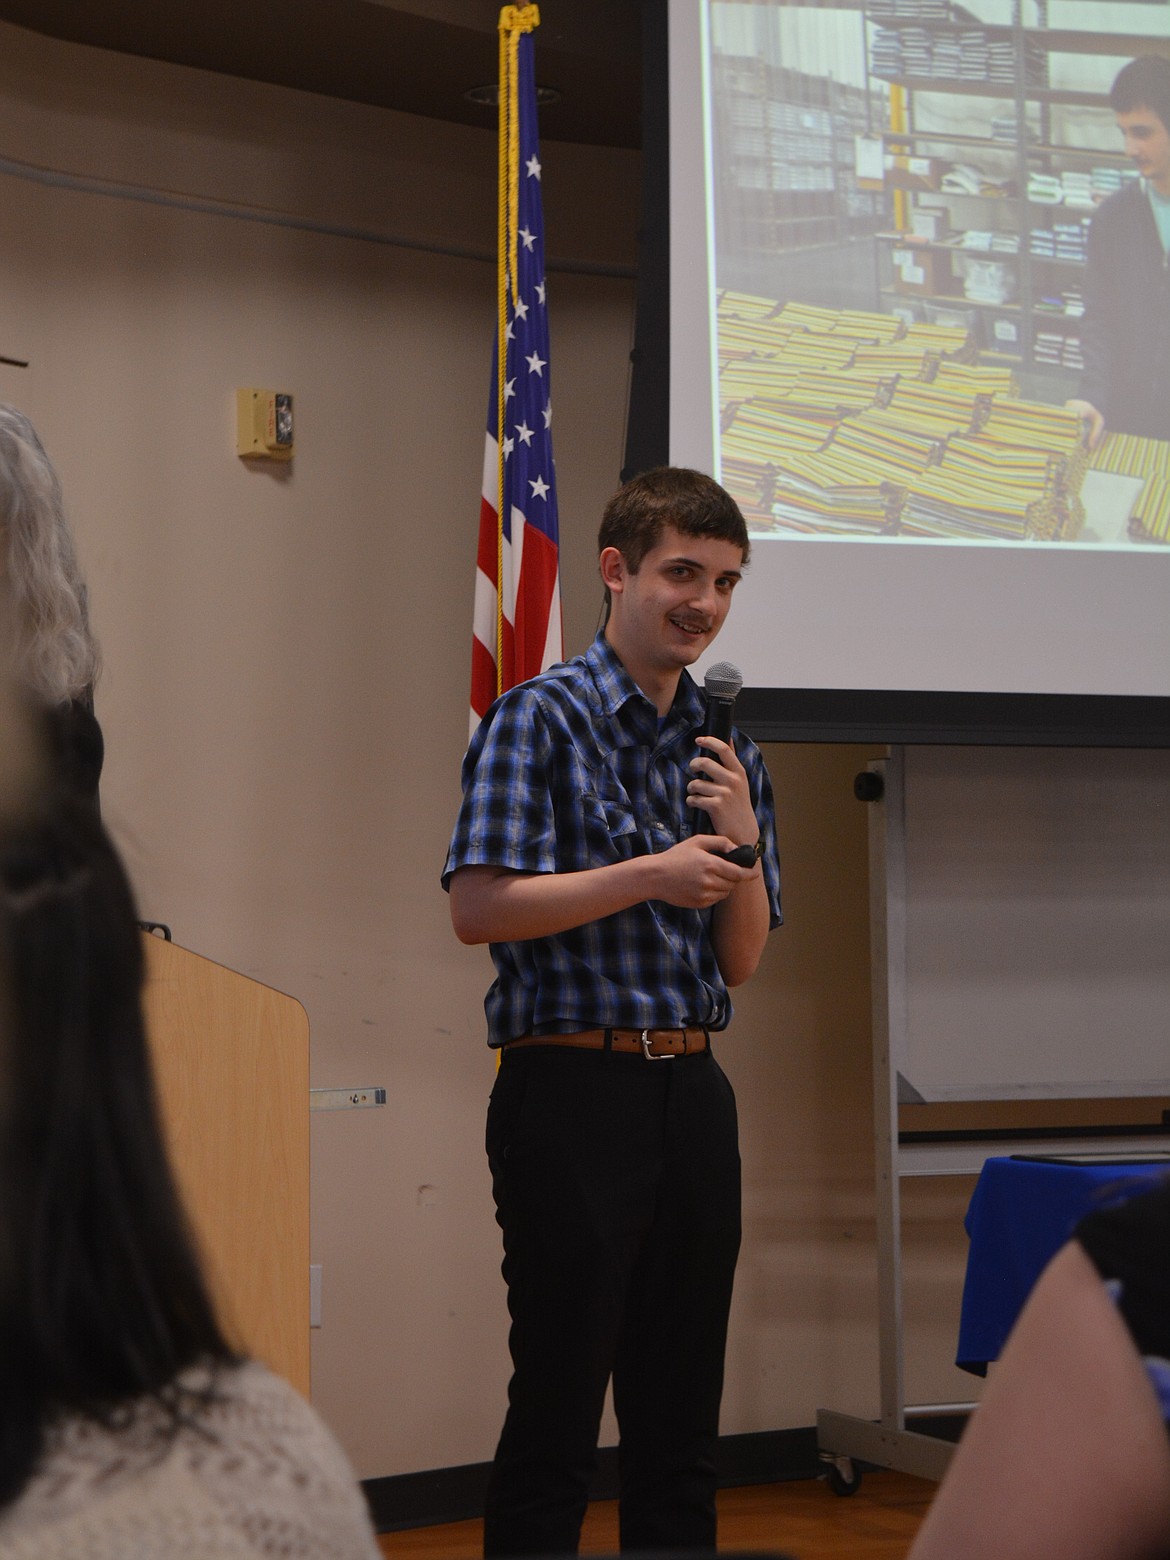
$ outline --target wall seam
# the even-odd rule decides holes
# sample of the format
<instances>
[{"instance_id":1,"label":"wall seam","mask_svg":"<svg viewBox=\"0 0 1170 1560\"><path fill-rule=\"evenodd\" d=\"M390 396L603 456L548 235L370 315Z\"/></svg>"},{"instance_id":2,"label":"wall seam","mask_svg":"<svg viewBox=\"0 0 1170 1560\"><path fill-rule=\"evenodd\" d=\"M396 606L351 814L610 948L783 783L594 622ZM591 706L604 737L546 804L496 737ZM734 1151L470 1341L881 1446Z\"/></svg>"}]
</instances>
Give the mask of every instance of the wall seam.
<instances>
[{"instance_id":1,"label":"wall seam","mask_svg":"<svg viewBox=\"0 0 1170 1560\"><path fill-rule=\"evenodd\" d=\"M59 170L0 156L0 174L45 186L113 199L123 199L196 213L249 222L493 265L497 262L494 251L450 244L300 216L291 213L157 189L152 187ZM565 258L547 257L547 272L627 279L635 278L638 270L632 265Z\"/></svg>"}]
</instances>

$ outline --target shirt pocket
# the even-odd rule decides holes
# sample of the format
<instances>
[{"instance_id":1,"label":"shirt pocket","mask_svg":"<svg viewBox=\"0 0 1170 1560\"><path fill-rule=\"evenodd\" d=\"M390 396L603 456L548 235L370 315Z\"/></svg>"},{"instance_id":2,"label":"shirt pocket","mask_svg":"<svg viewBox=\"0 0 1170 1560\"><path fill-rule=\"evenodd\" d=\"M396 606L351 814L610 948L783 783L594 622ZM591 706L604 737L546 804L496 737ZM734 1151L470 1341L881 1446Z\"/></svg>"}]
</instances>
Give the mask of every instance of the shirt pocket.
<instances>
[{"instance_id":1,"label":"shirt pocket","mask_svg":"<svg viewBox=\"0 0 1170 1560\"><path fill-rule=\"evenodd\" d=\"M629 798L624 791L604 776L591 776L584 781L580 801L590 859L610 859L632 855L637 834L637 821Z\"/></svg>"}]
</instances>

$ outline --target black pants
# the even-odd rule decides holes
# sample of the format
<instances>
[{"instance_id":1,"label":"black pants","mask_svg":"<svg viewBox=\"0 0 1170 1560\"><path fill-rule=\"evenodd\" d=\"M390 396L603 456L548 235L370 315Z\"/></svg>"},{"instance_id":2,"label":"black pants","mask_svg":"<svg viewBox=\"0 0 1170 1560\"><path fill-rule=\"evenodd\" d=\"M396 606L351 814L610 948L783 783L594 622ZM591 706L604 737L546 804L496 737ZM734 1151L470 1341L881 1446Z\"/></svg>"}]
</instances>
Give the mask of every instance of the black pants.
<instances>
[{"instance_id":1,"label":"black pants","mask_svg":"<svg viewBox=\"0 0 1170 1560\"><path fill-rule=\"evenodd\" d=\"M576 1553L610 1374L620 1433L620 1527L622 1550L715 1549L715 1448L728 1314L740 1237L740 1174L734 1094L710 1052L662 1061L590 1051L532 1048L505 1054L488 1109L487 1148L504 1247L514 1373L486 1503L485 1555Z\"/></svg>"}]
</instances>

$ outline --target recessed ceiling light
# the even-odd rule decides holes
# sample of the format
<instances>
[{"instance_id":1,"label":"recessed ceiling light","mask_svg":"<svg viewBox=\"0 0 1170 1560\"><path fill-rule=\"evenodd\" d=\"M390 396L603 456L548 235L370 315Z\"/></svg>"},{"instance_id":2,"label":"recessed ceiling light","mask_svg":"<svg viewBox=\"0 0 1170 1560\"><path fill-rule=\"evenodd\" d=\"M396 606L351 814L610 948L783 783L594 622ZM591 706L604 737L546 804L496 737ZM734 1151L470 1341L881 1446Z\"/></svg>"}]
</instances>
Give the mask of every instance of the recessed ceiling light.
<instances>
[{"instance_id":1,"label":"recessed ceiling light","mask_svg":"<svg viewBox=\"0 0 1170 1560\"><path fill-rule=\"evenodd\" d=\"M490 83L468 89L463 95L466 100L481 106L498 107L498 84ZM548 105L560 102L562 95L558 89L546 86L536 85L536 97L538 105Z\"/></svg>"}]
</instances>

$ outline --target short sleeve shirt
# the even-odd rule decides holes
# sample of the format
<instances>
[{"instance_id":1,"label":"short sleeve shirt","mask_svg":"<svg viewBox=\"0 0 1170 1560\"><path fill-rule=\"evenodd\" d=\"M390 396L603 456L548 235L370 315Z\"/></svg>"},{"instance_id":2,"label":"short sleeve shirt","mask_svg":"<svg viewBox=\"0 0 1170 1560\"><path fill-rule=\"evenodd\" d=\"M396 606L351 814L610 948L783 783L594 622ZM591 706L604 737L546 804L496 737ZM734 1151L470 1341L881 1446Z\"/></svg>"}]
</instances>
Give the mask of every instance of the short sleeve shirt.
<instances>
[{"instance_id":1,"label":"short sleeve shirt","mask_svg":"<svg viewBox=\"0 0 1170 1560\"><path fill-rule=\"evenodd\" d=\"M489 709L474 736L463 765L463 799L443 873L444 888L455 871L480 864L525 873L563 873L586 870L667 849L693 832L697 814L686 806L685 792L705 711L703 696L684 670L672 708L661 722L654 704L639 690L601 633L586 653L505 694ZM710 940L711 912L648 901L554 936L490 945L497 976L485 1001L491 1046L518 1037L608 1027L726 1027L732 1007ZM781 923L774 808L768 773L756 744L736 732L735 747L745 771L765 848L762 863L773 928Z\"/></svg>"}]
</instances>

